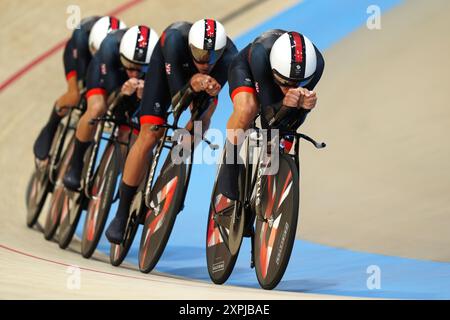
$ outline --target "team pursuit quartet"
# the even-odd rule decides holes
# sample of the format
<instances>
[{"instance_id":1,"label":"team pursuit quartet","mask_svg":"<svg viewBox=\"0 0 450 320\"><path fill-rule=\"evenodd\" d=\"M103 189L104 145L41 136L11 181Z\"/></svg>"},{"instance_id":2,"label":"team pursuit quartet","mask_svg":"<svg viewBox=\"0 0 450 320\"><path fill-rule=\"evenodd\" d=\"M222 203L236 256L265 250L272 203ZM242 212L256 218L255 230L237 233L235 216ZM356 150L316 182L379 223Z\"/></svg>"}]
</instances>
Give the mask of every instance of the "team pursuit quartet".
<instances>
[{"instance_id":1,"label":"team pursuit quartet","mask_svg":"<svg viewBox=\"0 0 450 320\"><path fill-rule=\"evenodd\" d=\"M113 16L91 16L82 20L65 45L63 61L67 89L54 101L48 120L39 133L33 145L34 167L26 192L26 224L31 228L39 226L46 240L55 240L63 250L70 245L80 222L81 256L90 259L104 235L109 242L110 263L118 267L126 258L139 231L138 265L140 272L149 273L156 267L165 249L177 218L189 197L189 188L196 147L202 142L213 151L217 149L216 176L203 176L213 182L213 189L207 191L208 212L204 212L204 220L194 222L203 228L207 270L212 282L219 284L226 282L233 270L243 241L251 241L250 268L254 268L260 286L265 289L274 289L282 279L288 264L296 236L300 205L300 140L306 140L318 149L325 148L325 143L318 142L299 130L309 114L316 106L318 97L315 88L323 75L325 63L321 52L306 35L293 30L272 29L261 34L243 48L237 48L221 23L213 19L202 19L192 23L183 21L170 23L160 35L151 26L141 25L127 26L125 22ZM229 111L224 142L210 141L206 136L216 110L222 107L224 98L218 95L227 84L233 109Z\"/></svg>"}]
</instances>

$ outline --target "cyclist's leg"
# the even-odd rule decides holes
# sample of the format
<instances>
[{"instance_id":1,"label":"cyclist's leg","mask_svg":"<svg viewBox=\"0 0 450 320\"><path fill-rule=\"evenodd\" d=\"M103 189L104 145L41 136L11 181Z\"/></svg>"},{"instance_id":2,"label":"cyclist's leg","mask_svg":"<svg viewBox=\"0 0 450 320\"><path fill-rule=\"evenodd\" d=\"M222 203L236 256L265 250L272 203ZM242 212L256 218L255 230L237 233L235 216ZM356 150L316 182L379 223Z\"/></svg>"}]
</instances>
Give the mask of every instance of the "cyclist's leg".
<instances>
[{"instance_id":1,"label":"cyclist's leg","mask_svg":"<svg viewBox=\"0 0 450 320\"><path fill-rule=\"evenodd\" d=\"M33 147L33 151L36 158L43 160L48 157L52 141L61 120L68 112L68 110L59 108L63 107L72 107L78 104L80 97L77 81L76 60L73 56L73 46L72 41L69 41L65 48L63 58L67 83L67 91L60 97L56 101L48 121L42 129L35 142Z\"/></svg>"},{"instance_id":2,"label":"cyclist's leg","mask_svg":"<svg viewBox=\"0 0 450 320\"><path fill-rule=\"evenodd\" d=\"M124 171L120 189L120 199L117 213L106 231L106 236L110 242L118 244L122 241L124 234L131 204L138 187L144 177L146 167L149 163L150 157L153 149L163 134L163 129L159 129L155 131L151 129L152 126L164 124L167 110L170 104L171 98L170 93L165 75L165 68L164 61L158 55L159 50L152 57L149 69L146 76L140 116L140 131L137 139L130 150L125 163Z\"/></svg>"},{"instance_id":3,"label":"cyclist's leg","mask_svg":"<svg viewBox=\"0 0 450 320\"><path fill-rule=\"evenodd\" d=\"M64 178L64 183L66 187L72 190L79 190L84 156L91 143L95 134L96 124L93 125L89 122L94 118L103 116L107 109L106 101L107 93L112 93L123 84L123 79L122 74L119 69L107 69L107 73L99 72L103 63L97 55L95 55L89 65L86 75L86 85L87 91L86 95L87 101L87 109L79 121L76 134L74 153L70 163L69 169ZM110 57L101 57L105 60L109 60Z\"/></svg>"},{"instance_id":4,"label":"cyclist's leg","mask_svg":"<svg viewBox=\"0 0 450 320\"><path fill-rule=\"evenodd\" d=\"M226 162L222 165L219 177L217 188L219 193L221 193L231 200L238 200L238 189L239 163L242 163L238 156L243 139L242 133L248 129L253 120L256 116L258 111L258 105L255 93L256 92L252 80L252 76L248 64L245 59L235 59L230 67L229 76L230 93L233 104L233 112L227 123L227 136L225 148L226 156Z\"/></svg>"},{"instance_id":5,"label":"cyclist's leg","mask_svg":"<svg viewBox=\"0 0 450 320\"><path fill-rule=\"evenodd\" d=\"M90 125L89 120L102 116L106 111L105 97L101 92L95 91L89 91L87 95L87 110L80 119L78 125L75 137L75 143L73 155L70 161L69 169L64 177L64 185L71 190L78 190L80 187L80 181L84 163L84 156L91 143L93 136L95 133L95 125Z\"/></svg>"},{"instance_id":6,"label":"cyclist's leg","mask_svg":"<svg viewBox=\"0 0 450 320\"><path fill-rule=\"evenodd\" d=\"M119 244L122 240L128 218L131 203L139 185L144 177L146 167L149 163L153 148L161 137L164 130L152 131L151 128L152 124L142 124L138 137L136 141L131 148L126 160L123 174L123 178L120 187L120 199L117 213L106 231L106 236L110 242Z\"/></svg>"}]
</instances>

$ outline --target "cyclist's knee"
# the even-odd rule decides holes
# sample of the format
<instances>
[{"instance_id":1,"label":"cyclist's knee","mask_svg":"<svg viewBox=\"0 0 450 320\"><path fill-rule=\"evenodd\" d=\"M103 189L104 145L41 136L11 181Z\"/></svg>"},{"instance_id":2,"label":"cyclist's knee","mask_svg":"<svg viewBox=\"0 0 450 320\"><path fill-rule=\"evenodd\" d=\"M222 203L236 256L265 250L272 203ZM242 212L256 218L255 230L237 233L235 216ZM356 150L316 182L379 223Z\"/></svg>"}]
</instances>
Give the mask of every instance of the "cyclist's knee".
<instances>
[{"instance_id":1,"label":"cyclist's knee","mask_svg":"<svg viewBox=\"0 0 450 320\"><path fill-rule=\"evenodd\" d=\"M147 152L151 150L158 140L162 137L163 131L162 129L155 131L150 128L154 125L148 124L143 124L140 130L139 135L135 144L139 148L143 151Z\"/></svg>"},{"instance_id":2,"label":"cyclist's knee","mask_svg":"<svg viewBox=\"0 0 450 320\"><path fill-rule=\"evenodd\" d=\"M57 102L58 106L61 107L72 107L77 105L80 99L80 94L77 82L77 77L71 77L68 81L67 85L67 89L66 93L59 98Z\"/></svg>"},{"instance_id":3,"label":"cyclist's knee","mask_svg":"<svg viewBox=\"0 0 450 320\"><path fill-rule=\"evenodd\" d=\"M95 118L100 117L104 115L106 111L106 107L104 104L98 103L93 103L95 104L88 105L88 108L87 113L89 114L90 118Z\"/></svg>"},{"instance_id":4,"label":"cyclist's knee","mask_svg":"<svg viewBox=\"0 0 450 320\"><path fill-rule=\"evenodd\" d=\"M258 109L258 107L256 103L252 101L247 101L243 103L239 103L235 104L234 110L237 116L237 118L240 124L241 124L245 127L256 117Z\"/></svg>"},{"instance_id":5,"label":"cyclist's knee","mask_svg":"<svg viewBox=\"0 0 450 320\"><path fill-rule=\"evenodd\" d=\"M57 101L57 106L62 107L72 107L77 105L80 99L80 95L78 91L68 91L60 97Z\"/></svg>"},{"instance_id":6,"label":"cyclist's knee","mask_svg":"<svg viewBox=\"0 0 450 320\"><path fill-rule=\"evenodd\" d=\"M79 94L78 90L76 91L72 91L68 93L68 97L69 103L68 101L68 106L76 106L79 102L80 98L80 94Z\"/></svg>"}]
</instances>

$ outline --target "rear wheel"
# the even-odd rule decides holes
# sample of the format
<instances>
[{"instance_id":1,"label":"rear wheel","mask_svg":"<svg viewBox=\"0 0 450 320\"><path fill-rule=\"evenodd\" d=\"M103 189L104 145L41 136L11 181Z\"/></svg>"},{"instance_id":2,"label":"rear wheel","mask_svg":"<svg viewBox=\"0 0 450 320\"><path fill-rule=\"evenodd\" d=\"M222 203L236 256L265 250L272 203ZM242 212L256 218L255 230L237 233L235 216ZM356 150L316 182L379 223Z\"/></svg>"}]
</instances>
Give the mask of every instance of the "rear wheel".
<instances>
[{"instance_id":1,"label":"rear wheel","mask_svg":"<svg viewBox=\"0 0 450 320\"><path fill-rule=\"evenodd\" d=\"M142 272L147 273L153 269L159 260L166 246L172 230L177 215L181 209L185 191L187 190L186 181L187 166L183 163L179 164L173 164L170 152L151 191L151 208L146 208L145 219L143 231L140 244L139 257L139 267Z\"/></svg>"},{"instance_id":2,"label":"rear wheel","mask_svg":"<svg viewBox=\"0 0 450 320\"><path fill-rule=\"evenodd\" d=\"M82 237L81 248L82 257L88 258L92 256L97 246L103 232L114 197L117 181L120 171L120 148L119 144L110 144L106 149L102 157L93 185L91 193L92 197L87 206L87 210Z\"/></svg>"},{"instance_id":3,"label":"rear wheel","mask_svg":"<svg viewBox=\"0 0 450 320\"><path fill-rule=\"evenodd\" d=\"M211 279L215 284L222 284L228 279L232 272L236 262L239 252L243 236L243 232L245 223L245 216L241 207L240 202L232 201L221 194L217 193L217 179L213 189L213 193L208 218L206 241L206 252L208 272ZM218 172L221 172L219 166Z\"/></svg>"},{"instance_id":4,"label":"rear wheel","mask_svg":"<svg viewBox=\"0 0 450 320\"><path fill-rule=\"evenodd\" d=\"M277 286L284 274L289 261L295 239L297 226L299 203L299 182L297 166L291 156L284 154L280 154L279 163L279 171L274 175L266 175L261 177L261 213L264 219L257 216L254 241L254 259L257 278L262 288L267 289L272 289Z\"/></svg>"}]
</instances>

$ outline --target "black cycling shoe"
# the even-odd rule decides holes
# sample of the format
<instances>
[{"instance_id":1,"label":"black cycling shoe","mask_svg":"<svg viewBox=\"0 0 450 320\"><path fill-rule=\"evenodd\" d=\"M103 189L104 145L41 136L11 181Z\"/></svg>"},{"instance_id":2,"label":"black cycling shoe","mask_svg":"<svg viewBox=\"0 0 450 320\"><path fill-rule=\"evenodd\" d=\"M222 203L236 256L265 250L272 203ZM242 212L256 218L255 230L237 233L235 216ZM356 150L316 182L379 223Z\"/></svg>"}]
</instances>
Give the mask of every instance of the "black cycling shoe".
<instances>
[{"instance_id":1,"label":"black cycling shoe","mask_svg":"<svg viewBox=\"0 0 450 320\"><path fill-rule=\"evenodd\" d=\"M36 140L33 147L33 151L36 158L40 160L44 160L48 157L54 136L57 130L59 124L62 118L56 112L53 108L50 118L45 126L41 131Z\"/></svg>"},{"instance_id":2,"label":"black cycling shoe","mask_svg":"<svg viewBox=\"0 0 450 320\"><path fill-rule=\"evenodd\" d=\"M66 188L72 191L79 191L81 187L81 178L82 168L76 168L80 166L78 165L73 165L75 166L71 166L65 175L63 179L63 183Z\"/></svg>"},{"instance_id":3,"label":"black cycling shoe","mask_svg":"<svg viewBox=\"0 0 450 320\"><path fill-rule=\"evenodd\" d=\"M240 167L244 165L236 164L223 164L220 171L217 184L217 192L223 195L229 199L234 201L239 199L239 188L238 184Z\"/></svg>"},{"instance_id":4,"label":"black cycling shoe","mask_svg":"<svg viewBox=\"0 0 450 320\"><path fill-rule=\"evenodd\" d=\"M107 229L105 234L109 242L119 245L122 243L124 236L126 228L128 217L126 216L121 215L117 214L116 216L111 222Z\"/></svg>"},{"instance_id":5,"label":"black cycling shoe","mask_svg":"<svg viewBox=\"0 0 450 320\"><path fill-rule=\"evenodd\" d=\"M137 187L127 185L122 181L120 188L120 199L118 209L116 215L110 224L106 232L106 236L108 240L112 243L120 245L123 240L124 235L128 218L130 206L131 206L132 200L137 190Z\"/></svg>"},{"instance_id":6,"label":"black cycling shoe","mask_svg":"<svg viewBox=\"0 0 450 320\"><path fill-rule=\"evenodd\" d=\"M52 142L54 133L53 134L46 128L48 127L44 127L41 131L33 146L33 151L36 158L40 160L44 160L48 157Z\"/></svg>"},{"instance_id":7,"label":"black cycling shoe","mask_svg":"<svg viewBox=\"0 0 450 320\"><path fill-rule=\"evenodd\" d=\"M68 189L73 191L77 191L80 189L81 185L80 186L82 172L84 164L83 158L87 150L91 144L91 142L82 142L75 138L74 152L70 162L69 168L65 175L63 179L64 186Z\"/></svg>"}]
</instances>

